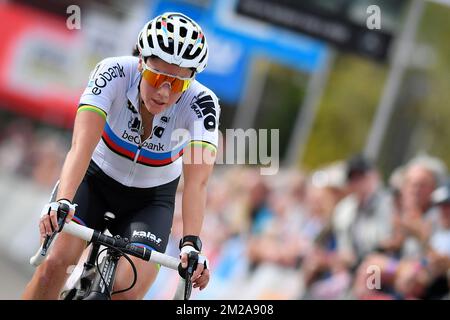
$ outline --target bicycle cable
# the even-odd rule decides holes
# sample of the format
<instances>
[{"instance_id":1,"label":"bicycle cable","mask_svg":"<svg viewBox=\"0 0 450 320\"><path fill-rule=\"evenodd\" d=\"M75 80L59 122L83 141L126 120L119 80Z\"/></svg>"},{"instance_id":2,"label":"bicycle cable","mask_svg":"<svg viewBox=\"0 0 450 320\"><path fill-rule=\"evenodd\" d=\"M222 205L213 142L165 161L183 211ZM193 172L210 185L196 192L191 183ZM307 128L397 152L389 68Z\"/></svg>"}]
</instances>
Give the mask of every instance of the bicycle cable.
<instances>
[{"instance_id":1,"label":"bicycle cable","mask_svg":"<svg viewBox=\"0 0 450 320\"><path fill-rule=\"evenodd\" d=\"M135 285L137 281L137 270L133 262L129 256L125 253L118 249L114 249L116 250L129 262L132 268L133 272L133 281L129 288L112 292L111 296L112 295L125 292L131 290Z\"/></svg>"},{"instance_id":2,"label":"bicycle cable","mask_svg":"<svg viewBox=\"0 0 450 320\"><path fill-rule=\"evenodd\" d=\"M99 274L105 286L108 295L111 296L115 294L122 293L131 290L135 285L137 281L137 270L133 262L129 256L125 253L119 249L115 248L105 248L99 252L96 258L96 267ZM101 254L102 253L108 249L113 250L119 253L119 257L124 257L130 264L132 268L133 272L133 281L130 287L126 289L110 292L107 284L101 272L99 265L99 260L98 260Z\"/></svg>"},{"instance_id":3,"label":"bicycle cable","mask_svg":"<svg viewBox=\"0 0 450 320\"><path fill-rule=\"evenodd\" d=\"M96 267L99 274L104 285L105 285L105 289L109 297L111 294L109 290L108 286L105 279L104 278L102 274L99 266L99 262L98 260L101 254L102 253L107 250L109 249L107 248L106 248L102 250L97 254L96 261Z\"/></svg>"}]
</instances>

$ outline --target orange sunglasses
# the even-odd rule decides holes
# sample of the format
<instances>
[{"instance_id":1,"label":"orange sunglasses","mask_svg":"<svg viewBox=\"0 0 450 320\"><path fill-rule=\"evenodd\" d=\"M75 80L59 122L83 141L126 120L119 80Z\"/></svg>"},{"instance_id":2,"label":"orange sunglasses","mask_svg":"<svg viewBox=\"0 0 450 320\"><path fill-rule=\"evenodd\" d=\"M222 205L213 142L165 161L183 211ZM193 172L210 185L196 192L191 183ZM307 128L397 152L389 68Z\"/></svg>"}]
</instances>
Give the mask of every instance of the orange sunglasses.
<instances>
[{"instance_id":1,"label":"orange sunglasses","mask_svg":"<svg viewBox=\"0 0 450 320\"><path fill-rule=\"evenodd\" d=\"M145 79L147 83L153 87L158 88L163 84L167 82L170 84L171 90L174 93L178 93L186 91L192 82L195 77L187 78L183 78L172 75L167 74L153 69L146 64L147 63L142 63L143 69L142 73L142 77Z\"/></svg>"}]
</instances>

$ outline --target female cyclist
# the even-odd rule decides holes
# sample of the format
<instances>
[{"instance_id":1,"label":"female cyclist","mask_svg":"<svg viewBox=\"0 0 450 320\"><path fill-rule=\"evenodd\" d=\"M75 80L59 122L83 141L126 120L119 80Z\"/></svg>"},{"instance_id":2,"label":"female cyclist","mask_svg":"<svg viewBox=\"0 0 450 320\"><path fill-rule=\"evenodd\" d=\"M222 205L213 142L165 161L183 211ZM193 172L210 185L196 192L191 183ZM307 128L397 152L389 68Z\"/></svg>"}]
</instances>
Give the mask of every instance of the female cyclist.
<instances>
[{"instance_id":1,"label":"female cyclist","mask_svg":"<svg viewBox=\"0 0 450 320\"><path fill-rule=\"evenodd\" d=\"M195 75L205 69L208 59L208 47L202 28L194 21L181 13L165 13L146 23L139 34L136 46L139 51L139 57L128 56L108 58L100 62L91 73L88 85L81 97L75 121L71 148L64 162L57 190L57 201L45 206L39 224L42 239L57 228L55 206L60 202L66 202L72 207L66 222L73 221L95 229L102 229L103 215L107 210L117 215L110 229L111 233L127 237L132 243L162 252L166 249L173 218L175 194L181 174L184 180L182 201L183 237L180 241L180 254L183 268L187 266L187 253L191 251L201 252L200 234L204 215L207 182L213 168L213 162L218 142L218 125L220 110L217 97L212 91L195 80ZM43 264L38 267L23 295L23 299L57 299L68 276L66 271L70 265L76 265L86 246L84 241L62 232L57 239L51 252ZM116 299L142 299L157 276L158 268L132 256L138 275L137 283L131 290L112 296ZM210 277L206 257L199 254L199 262L192 278L194 287L201 290L207 286ZM133 280L132 268L122 258L118 266L114 291L125 289Z\"/></svg>"}]
</instances>

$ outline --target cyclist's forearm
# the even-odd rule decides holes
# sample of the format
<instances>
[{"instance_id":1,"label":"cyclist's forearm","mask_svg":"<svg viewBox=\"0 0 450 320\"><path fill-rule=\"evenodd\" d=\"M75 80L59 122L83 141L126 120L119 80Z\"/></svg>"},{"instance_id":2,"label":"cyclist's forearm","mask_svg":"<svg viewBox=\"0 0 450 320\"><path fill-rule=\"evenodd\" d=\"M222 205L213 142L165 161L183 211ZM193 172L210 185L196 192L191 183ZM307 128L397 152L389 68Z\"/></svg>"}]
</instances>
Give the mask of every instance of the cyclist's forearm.
<instances>
[{"instance_id":1,"label":"cyclist's forearm","mask_svg":"<svg viewBox=\"0 0 450 320\"><path fill-rule=\"evenodd\" d=\"M206 201L206 184L192 183L185 185L183 193L182 209L183 227L183 235L195 235L199 236L202 228L204 214Z\"/></svg>"},{"instance_id":2,"label":"cyclist's forearm","mask_svg":"<svg viewBox=\"0 0 450 320\"><path fill-rule=\"evenodd\" d=\"M204 159L203 156L205 149L193 146L186 148L183 157L184 163L183 167L184 185L182 204L183 231L183 235L194 235L199 236L201 231L206 204L207 188L208 181L214 166L213 162L208 162L198 163L198 159Z\"/></svg>"}]
</instances>

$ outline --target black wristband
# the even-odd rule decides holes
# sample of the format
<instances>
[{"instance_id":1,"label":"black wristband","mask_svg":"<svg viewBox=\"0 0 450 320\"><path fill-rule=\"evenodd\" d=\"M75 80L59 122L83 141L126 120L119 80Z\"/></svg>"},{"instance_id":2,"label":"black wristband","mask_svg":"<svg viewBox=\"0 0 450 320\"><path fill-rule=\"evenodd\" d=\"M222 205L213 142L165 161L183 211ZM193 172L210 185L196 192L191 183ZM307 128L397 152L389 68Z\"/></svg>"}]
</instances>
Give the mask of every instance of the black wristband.
<instances>
[{"instance_id":1,"label":"black wristband","mask_svg":"<svg viewBox=\"0 0 450 320\"><path fill-rule=\"evenodd\" d=\"M200 252L202 248L202 243L199 237L197 236L191 235L187 235L183 237L180 239L179 248L181 250L185 243L188 242L192 242L192 246L197 250Z\"/></svg>"}]
</instances>

